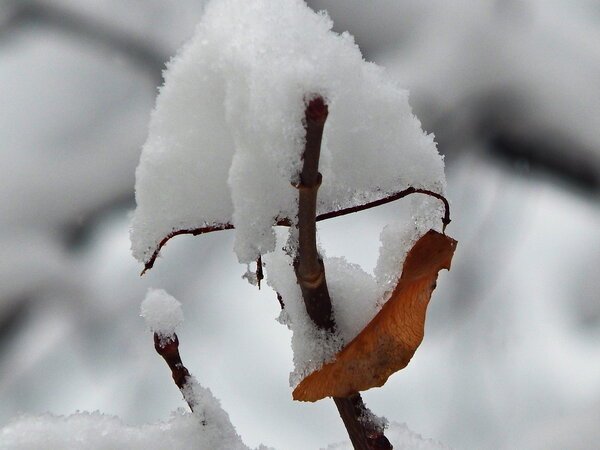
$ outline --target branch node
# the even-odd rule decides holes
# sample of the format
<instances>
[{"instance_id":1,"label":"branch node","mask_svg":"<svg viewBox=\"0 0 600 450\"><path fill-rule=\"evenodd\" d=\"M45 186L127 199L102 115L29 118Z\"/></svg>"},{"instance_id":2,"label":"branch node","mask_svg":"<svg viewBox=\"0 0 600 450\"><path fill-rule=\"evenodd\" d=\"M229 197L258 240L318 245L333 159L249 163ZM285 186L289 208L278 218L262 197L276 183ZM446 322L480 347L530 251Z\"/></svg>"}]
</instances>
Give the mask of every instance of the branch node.
<instances>
[{"instance_id":1,"label":"branch node","mask_svg":"<svg viewBox=\"0 0 600 450\"><path fill-rule=\"evenodd\" d=\"M297 189L301 191L308 191L313 190L317 191L320 187L322 183L322 175L319 171L317 174L317 179L313 184L309 185L303 184L302 182L296 183L292 183L293 186Z\"/></svg>"}]
</instances>

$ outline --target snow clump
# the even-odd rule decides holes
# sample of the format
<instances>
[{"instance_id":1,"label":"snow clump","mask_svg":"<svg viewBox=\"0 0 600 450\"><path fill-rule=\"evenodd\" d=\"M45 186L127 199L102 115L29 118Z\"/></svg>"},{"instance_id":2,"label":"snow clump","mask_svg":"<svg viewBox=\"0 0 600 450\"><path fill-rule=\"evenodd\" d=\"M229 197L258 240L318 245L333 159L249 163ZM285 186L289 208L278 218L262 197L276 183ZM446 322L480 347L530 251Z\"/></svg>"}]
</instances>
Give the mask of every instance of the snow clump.
<instances>
[{"instance_id":1,"label":"snow clump","mask_svg":"<svg viewBox=\"0 0 600 450\"><path fill-rule=\"evenodd\" d=\"M382 236L382 250L375 277L342 260L325 261L338 334L330 337L316 330L306 313L292 267L297 233L275 236L274 223L281 219L297 220L298 192L294 185L299 178L305 141L304 117L307 100L319 95L325 99L329 113L324 130L319 168L323 180L318 192L317 215L377 200L411 187L445 194L444 164L432 136L423 131L408 102L408 93L387 76L384 69L364 60L351 34L332 32L332 22L325 12L316 13L302 0L213 0L208 3L194 36L167 65L136 175L136 206L131 229L132 252L144 265L152 260L164 239L178 232L228 225L235 226L234 249L240 262L247 264L264 255L269 284L282 296L286 307L279 319L293 330L294 368L291 378L292 385L330 359L376 315L400 274L403 260L411 245L431 228L441 228L442 202L419 195L419 203L411 206L411 220L401 226L390 226Z\"/></svg>"},{"instance_id":2,"label":"snow clump","mask_svg":"<svg viewBox=\"0 0 600 450\"><path fill-rule=\"evenodd\" d=\"M175 333L175 329L183 322L183 312L181 307L181 303L162 289L149 289L145 298L141 305L141 310L140 314L144 319L147 327L151 332L155 333L162 339L169 340Z\"/></svg>"},{"instance_id":3,"label":"snow clump","mask_svg":"<svg viewBox=\"0 0 600 450\"><path fill-rule=\"evenodd\" d=\"M365 61L351 35L333 33L331 19L323 12L315 13L301 0L214 0L208 3L194 36L168 64L152 116L148 135L136 174L136 210L132 221L131 237L133 254L142 263L148 262L163 239L174 232L230 223L235 226L235 250L241 263L248 263L275 249L274 222L280 218L296 219L298 191L293 187L301 168L305 136L303 121L306 99L315 95L323 95L330 111L324 131L320 165L323 181L319 190L318 214L378 199L411 186L443 193L445 188L444 165L431 135L426 134L408 104L408 93L387 76L382 68ZM436 206L425 214L438 214Z\"/></svg>"}]
</instances>

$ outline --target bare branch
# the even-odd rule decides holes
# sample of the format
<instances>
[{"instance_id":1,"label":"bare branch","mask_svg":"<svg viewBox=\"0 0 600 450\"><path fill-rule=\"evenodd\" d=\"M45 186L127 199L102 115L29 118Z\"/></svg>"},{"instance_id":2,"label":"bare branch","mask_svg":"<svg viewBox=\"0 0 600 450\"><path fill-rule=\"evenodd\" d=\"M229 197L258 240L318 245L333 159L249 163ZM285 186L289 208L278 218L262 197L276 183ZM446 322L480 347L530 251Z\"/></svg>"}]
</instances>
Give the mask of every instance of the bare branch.
<instances>
[{"instance_id":1,"label":"bare branch","mask_svg":"<svg viewBox=\"0 0 600 450\"><path fill-rule=\"evenodd\" d=\"M310 100L306 108L305 117L306 138L303 168L300 174L298 220L297 224L299 244L298 251L294 264L297 281L300 286L308 315L317 327L333 332L335 328L330 297L327 286L323 261L318 254L316 242L316 205L318 189L321 183L321 175L318 171L322 135L328 112L327 106L322 97L315 97ZM355 449L360 450L393 449L383 434L383 430L374 425L368 415L363 413L367 412L359 393L349 398L333 398ZM385 445L380 447L373 444Z\"/></svg>"},{"instance_id":2,"label":"bare branch","mask_svg":"<svg viewBox=\"0 0 600 450\"><path fill-rule=\"evenodd\" d=\"M36 0L20 0L10 4L9 17L2 25L0 32L5 32L13 28L27 23L40 24L51 27L66 34L72 34L79 38L87 39L92 43L102 46L112 52L117 52L147 70L157 85L162 83L161 71L164 67L164 63L169 60L169 54L161 51L154 45L148 44L145 40L125 31L91 17L49 2L43 2Z\"/></svg>"},{"instance_id":3,"label":"bare branch","mask_svg":"<svg viewBox=\"0 0 600 450\"><path fill-rule=\"evenodd\" d=\"M177 335L175 334L168 338L161 337L156 333L154 333L154 342L157 353L162 356L171 370L173 379L189 406L191 411L194 412L195 405L193 399L187 391L188 385L191 379L191 375L187 369L183 364L178 350L179 344Z\"/></svg>"},{"instance_id":4,"label":"bare branch","mask_svg":"<svg viewBox=\"0 0 600 450\"><path fill-rule=\"evenodd\" d=\"M346 398L333 397L333 399L340 415L347 429L354 448L363 450L390 450L394 448L385 436L383 426L376 424L372 418L372 414L369 409L365 406L360 395L358 394L352 397Z\"/></svg>"},{"instance_id":5,"label":"bare branch","mask_svg":"<svg viewBox=\"0 0 600 450\"><path fill-rule=\"evenodd\" d=\"M298 186L299 194L298 219L297 227L299 244L298 251L294 264L297 280L300 286L308 315L318 327L330 331L334 331L334 325L331 302L326 283L324 265L317 251L316 234L316 211L317 193L321 183L321 176L318 170L322 134L328 112L327 106L321 97L315 97L308 103L305 116L306 140L303 158L304 162Z\"/></svg>"},{"instance_id":6,"label":"bare branch","mask_svg":"<svg viewBox=\"0 0 600 450\"><path fill-rule=\"evenodd\" d=\"M321 214L315 217L317 222L343 216L349 214L358 212L399 200L409 195L416 193L428 195L438 199L443 202L445 210L444 215L441 219L443 224L443 230L451 221L449 203L445 197L438 193L427 190L410 187L402 191L387 196L381 199L363 204ZM145 267L141 274L142 275L148 270L152 268L163 246L172 238L176 236L185 234L198 235L217 231L234 229L233 224L228 223L224 224L220 224L193 229L186 229L174 231L165 237L159 244L151 256L145 264ZM292 221L288 218L284 218L276 221L273 225L280 226L292 226Z\"/></svg>"}]
</instances>

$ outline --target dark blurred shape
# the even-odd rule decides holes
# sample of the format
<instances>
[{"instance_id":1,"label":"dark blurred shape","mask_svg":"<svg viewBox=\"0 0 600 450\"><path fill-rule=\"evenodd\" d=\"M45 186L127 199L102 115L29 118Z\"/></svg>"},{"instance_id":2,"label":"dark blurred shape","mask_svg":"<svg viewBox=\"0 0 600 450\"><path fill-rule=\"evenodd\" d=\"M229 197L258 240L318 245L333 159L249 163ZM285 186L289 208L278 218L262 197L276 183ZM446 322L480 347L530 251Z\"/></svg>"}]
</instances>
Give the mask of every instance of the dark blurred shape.
<instances>
[{"instance_id":1,"label":"dark blurred shape","mask_svg":"<svg viewBox=\"0 0 600 450\"><path fill-rule=\"evenodd\" d=\"M22 298L10 300L3 299L3 302L9 302L8 306L5 305L0 311L0 355L11 348L13 345L13 336L17 334L22 328L28 317L30 308L30 300L27 296ZM0 367L2 367L3 358L0 358Z\"/></svg>"},{"instance_id":2,"label":"dark blurred shape","mask_svg":"<svg viewBox=\"0 0 600 450\"><path fill-rule=\"evenodd\" d=\"M4 13L4 19L0 27L0 35L8 33L13 29L27 24L48 26L65 33L69 33L80 39L84 38L96 45L102 46L113 52L115 52L147 69L149 74L154 78L157 86L162 83L161 73L165 63L171 55L163 52L159 49L150 45L144 40L136 37L115 27L104 24L91 18L46 2L34 1L18 1L10 4L9 11Z\"/></svg>"},{"instance_id":3,"label":"dark blurred shape","mask_svg":"<svg viewBox=\"0 0 600 450\"><path fill-rule=\"evenodd\" d=\"M563 156L572 144L558 135L554 139L550 139L548 134L543 140L536 136L524 136L504 130L490 136L490 149L492 153L518 167L525 165L530 172L547 172L564 180L581 190L598 192L600 187L600 173L583 158L575 156L568 158Z\"/></svg>"}]
</instances>

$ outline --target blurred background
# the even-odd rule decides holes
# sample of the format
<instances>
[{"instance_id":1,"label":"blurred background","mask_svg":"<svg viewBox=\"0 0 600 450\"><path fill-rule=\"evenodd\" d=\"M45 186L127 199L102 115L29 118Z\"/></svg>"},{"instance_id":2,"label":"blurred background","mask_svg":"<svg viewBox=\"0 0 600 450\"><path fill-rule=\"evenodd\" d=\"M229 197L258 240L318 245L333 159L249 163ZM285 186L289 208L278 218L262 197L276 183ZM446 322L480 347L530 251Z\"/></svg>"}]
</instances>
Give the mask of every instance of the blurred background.
<instances>
[{"instance_id":1,"label":"blurred background","mask_svg":"<svg viewBox=\"0 0 600 450\"><path fill-rule=\"evenodd\" d=\"M148 287L165 288L183 303L186 319L179 332L183 362L219 398L248 446L262 443L281 449L319 448L347 438L332 402L293 403L287 377L292 367L289 330L275 322L280 306L268 286L259 291L240 278L247 268L237 263L228 231L200 237L176 237L165 247L153 270L141 278L141 266L129 255L129 216L134 207L134 172L165 63L190 36L203 11L203 0L0 0L0 426L23 413L95 411L118 415L130 425L163 420L184 404L138 313ZM490 0L446 2L441 0L311 0L310 7L329 10L337 31L352 32L366 59L386 67L391 77L410 90L411 103L425 130L434 133L446 161L453 222L446 231L460 242L451 271L442 273L430 305L425 340L408 368L394 375L383 388L365 392L365 402L376 413L457 449L596 448L600 437L600 208L600 4L589 0ZM318 232L327 256L344 256L370 271L377 260L380 230L403 210L402 202L322 224Z\"/></svg>"}]
</instances>

